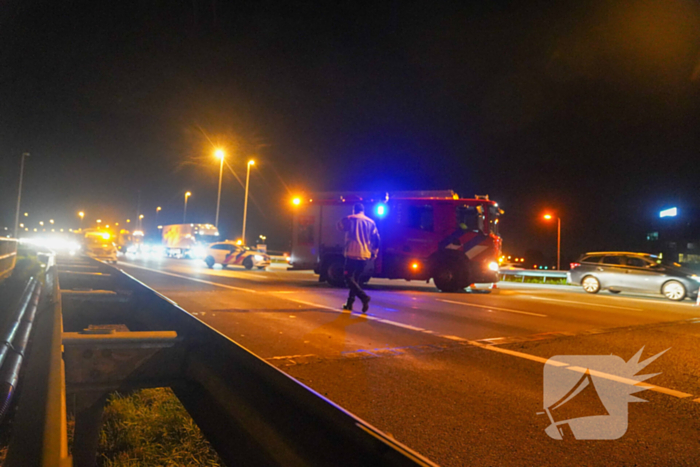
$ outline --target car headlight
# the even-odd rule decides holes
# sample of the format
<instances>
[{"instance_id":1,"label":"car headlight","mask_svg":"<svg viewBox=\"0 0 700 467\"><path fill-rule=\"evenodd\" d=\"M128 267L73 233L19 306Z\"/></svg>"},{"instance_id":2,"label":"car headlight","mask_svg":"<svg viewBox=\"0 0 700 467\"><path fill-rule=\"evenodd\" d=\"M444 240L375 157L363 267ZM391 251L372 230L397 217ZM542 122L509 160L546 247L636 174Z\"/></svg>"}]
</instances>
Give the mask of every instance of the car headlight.
<instances>
[{"instance_id":1,"label":"car headlight","mask_svg":"<svg viewBox=\"0 0 700 467\"><path fill-rule=\"evenodd\" d=\"M497 262L493 261L488 264L488 269L492 271L497 272L499 271L499 266Z\"/></svg>"},{"instance_id":2,"label":"car headlight","mask_svg":"<svg viewBox=\"0 0 700 467\"><path fill-rule=\"evenodd\" d=\"M254 255L255 262L256 261L261 261L265 258L263 256L259 255Z\"/></svg>"}]
</instances>

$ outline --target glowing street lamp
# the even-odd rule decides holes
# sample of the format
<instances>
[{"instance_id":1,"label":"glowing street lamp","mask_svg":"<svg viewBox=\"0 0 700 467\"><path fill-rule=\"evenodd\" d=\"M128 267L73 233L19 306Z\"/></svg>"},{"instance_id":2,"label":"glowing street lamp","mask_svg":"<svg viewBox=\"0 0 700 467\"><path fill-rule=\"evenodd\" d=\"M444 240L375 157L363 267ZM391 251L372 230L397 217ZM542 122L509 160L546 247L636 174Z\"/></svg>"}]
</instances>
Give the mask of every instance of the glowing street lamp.
<instances>
[{"instance_id":1,"label":"glowing street lamp","mask_svg":"<svg viewBox=\"0 0 700 467\"><path fill-rule=\"evenodd\" d=\"M80 218L80 229L82 230L83 219L85 215L86 214L82 211L78 212L78 214Z\"/></svg>"},{"instance_id":2,"label":"glowing street lamp","mask_svg":"<svg viewBox=\"0 0 700 467\"><path fill-rule=\"evenodd\" d=\"M215 221L215 225L218 229L219 212L220 206L221 191L222 183L223 167L225 156L225 152L221 149L217 149L214 156L220 159L220 171L218 191L217 204Z\"/></svg>"},{"instance_id":3,"label":"glowing street lamp","mask_svg":"<svg viewBox=\"0 0 700 467\"><path fill-rule=\"evenodd\" d=\"M560 270L560 257L561 235L561 220L558 216L556 217L557 221L557 270ZM555 217L550 214L546 214L542 217L546 220L551 220Z\"/></svg>"},{"instance_id":4,"label":"glowing street lamp","mask_svg":"<svg viewBox=\"0 0 700 467\"><path fill-rule=\"evenodd\" d=\"M247 165L247 172L246 183L244 203L244 211L243 222L242 235L242 239L245 245L246 237L246 228L247 210L248 198L249 188L250 168L255 164L254 160L250 160Z\"/></svg>"},{"instance_id":5,"label":"glowing street lamp","mask_svg":"<svg viewBox=\"0 0 700 467\"><path fill-rule=\"evenodd\" d=\"M296 206L299 206L301 203L301 199L300 197L296 197L292 199L292 204Z\"/></svg>"},{"instance_id":6,"label":"glowing street lamp","mask_svg":"<svg viewBox=\"0 0 700 467\"><path fill-rule=\"evenodd\" d=\"M142 214L140 214L139 217L139 230L143 231L143 225L142 221L145 216Z\"/></svg>"},{"instance_id":7,"label":"glowing street lamp","mask_svg":"<svg viewBox=\"0 0 700 467\"><path fill-rule=\"evenodd\" d=\"M184 202L183 222L183 224L186 223L186 214L187 210L188 198L192 195L189 191L185 193Z\"/></svg>"},{"instance_id":8,"label":"glowing street lamp","mask_svg":"<svg viewBox=\"0 0 700 467\"><path fill-rule=\"evenodd\" d=\"M160 206L156 208L156 226L158 223L158 218L159 212L160 212L162 208Z\"/></svg>"}]
</instances>

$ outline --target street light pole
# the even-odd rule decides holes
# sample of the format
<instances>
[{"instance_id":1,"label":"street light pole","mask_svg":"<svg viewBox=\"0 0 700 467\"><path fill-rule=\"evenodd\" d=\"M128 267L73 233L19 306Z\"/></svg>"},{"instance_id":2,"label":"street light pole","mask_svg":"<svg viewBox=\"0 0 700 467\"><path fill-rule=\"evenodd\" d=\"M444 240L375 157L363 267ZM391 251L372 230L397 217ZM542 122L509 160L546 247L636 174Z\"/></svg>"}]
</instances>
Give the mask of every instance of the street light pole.
<instances>
[{"instance_id":1,"label":"street light pole","mask_svg":"<svg viewBox=\"0 0 700 467\"><path fill-rule=\"evenodd\" d=\"M24 158L30 156L30 154L26 152L21 155L21 165L20 172L18 193L16 211L14 230L14 238L18 237L19 216L21 201L21 197L23 180L24 164Z\"/></svg>"},{"instance_id":2,"label":"street light pole","mask_svg":"<svg viewBox=\"0 0 700 467\"><path fill-rule=\"evenodd\" d=\"M560 265L560 261L561 241L561 221L560 217L557 217L557 270L561 270Z\"/></svg>"},{"instance_id":3,"label":"street light pole","mask_svg":"<svg viewBox=\"0 0 700 467\"><path fill-rule=\"evenodd\" d=\"M557 216L557 270L560 270L560 262L561 254L560 256L561 248L561 220L559 216ZM542 217L546 220L550 220L554 217L550 214L546 214Z\"/></svg>"},{"instance_id":4,"label":"street light pole","mask_svg":"<svg viewBox=\"0 0 700 467\"><path fill-rule=\"evenodd\" d=\"M250 170L251 166L255 164L254 160L250 160L247 165L247 171L245 192L244 207L243 226L242 231L242 235L241 239L242 239L244 246L246 243L246 237L245 239L246 231L247 209L248 200L249 186Z\"/></svg>"},{"instance_id":5,"label":"street light pole","mask_svg":"<svg viewBox=\"0 0 700 467\"><path fill-rule=\"evenodd\" d=\"M156 208L156 228L158 224L158 220L159 212L160 212L162 208L160 206Z\"/></svg>"},{"instance_id":6,"label":"street light pole","mask_svg":"<svg viewBox=\"0 0 700 467\"><path fill-rule=\"evenodd\" d=\"M183 224L186 223L186 215L187 209L188 199L191 195L191 191L190 193L189 191L185 193L184 209L183 216Z\"/></svg>"},{"instance_id":7,"label":"street light pole","mask_svg":"<svg viewBox=\"0 0 700 467\"><path fill-rule=\"evenodd\" d=\"M219 213L222 183L223 167L225 155L223 150L219 149L215 151L216 157L220 158L220 171L218 191L217 206L216 210L215 225L218 230Z\"/></svg>"}]
</instances>

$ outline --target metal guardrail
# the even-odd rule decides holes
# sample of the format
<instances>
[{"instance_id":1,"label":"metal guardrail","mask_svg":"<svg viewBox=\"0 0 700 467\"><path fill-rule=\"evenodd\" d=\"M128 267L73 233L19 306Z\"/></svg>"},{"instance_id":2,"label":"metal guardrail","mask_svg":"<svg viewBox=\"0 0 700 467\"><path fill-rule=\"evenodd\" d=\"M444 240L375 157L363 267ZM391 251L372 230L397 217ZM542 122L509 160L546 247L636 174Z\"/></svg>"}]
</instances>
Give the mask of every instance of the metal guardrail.
<instances>
[{"instance_id":1,"label":"metal guardrail","mask_svg":"<svg viewBox=\"0 0 700 467\"><path fill-rule=\"evenodd\" d=\"M12 272L15 266L18 242L16 239L0 238L0 281L9 276Z\"/></svg>"},{"instance_id":2,"label":"metal guardrail","mask_svg":"<svg viewBox=\"0 0 700 467\"><path fill-rule=\"evenodd\" d=\"M64 367L61 354L62 342L61 298L57 277L57 268L50 260L44 283L44 293L41 299L34 322L31 347L24 367L19 406L15 414L13 425L13 436L5 462L6 466L69 467L73 464L68 453L68 443Z\"/></svg>"},{"instance_id":3,"label":"metal guardrail","mask_svg":"<svg viewBox=\"0 0 700 467\"><path fill-rule=\"evenodd\" d=\"M35 386L20 398L14 441L9 448L7 466L70 465L65 439L65 402L75 419L72 463L77 467L94 466L104 404L109 393L151 387L171 387L226 465L323 466L435 466L431 462L287 375L196 318L169 300L120 270L92 260L59 264L59 276L54 285L53 311L45 310L37 327L38 349L34 347L24 384ZM61 343L63 347L63 366L61 360Z\"/></svg>"},{"instance_id":4,"label":"metal guardrail","mask_svg":"<svg viewBox=\"0 0 700 467\"><path fill-rule=\"evenodd\" d=\"M28 281L24 291L8 322L0 335L0 418L4 417L16 392L21 367L26 355L26 350L28 345L41 290L41 284L32 276Z\"/></svg>"},{"instance_id":5,"label":"metal guardrail","mask_svg":"<svg viewBox=\"0 0 700 467\"><path fill-rule=\"evenodd\" d=\"M547 279L567 279L567 271L538 270L540 269L523 270L503 270L499 271L499 276L506 276L521 277L523 283L526 277L534 277L541 278L545 283Z\"/></svg>"}]
</instances>

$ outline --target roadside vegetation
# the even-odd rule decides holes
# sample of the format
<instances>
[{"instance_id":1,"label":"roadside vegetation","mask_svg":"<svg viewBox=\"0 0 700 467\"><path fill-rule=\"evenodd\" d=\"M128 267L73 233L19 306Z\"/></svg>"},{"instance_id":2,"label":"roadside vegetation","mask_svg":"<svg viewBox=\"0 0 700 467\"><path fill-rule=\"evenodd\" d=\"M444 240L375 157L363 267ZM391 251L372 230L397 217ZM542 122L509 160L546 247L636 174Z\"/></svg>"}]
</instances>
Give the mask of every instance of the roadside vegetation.
<instances>
[{"instance_id":1,"label":"roadside vegetation","mask_svg":"<svg viewBox=\"0 0 700 467\"><path fill-rule=\"evenodd\" d=\"M501 276L501 281L507 282L528 283L546 284L553 285L567 285L567 282L565 278L549 278L545 279L541 277L528 277L508 275Z\"/></svg>"},{"instance_id":2,"label":"roadside vegetation","mask_svg":"<svg viewBox=\"0 0 700 467\"><path fill-rule=\"evenodd\" d=\"M129 395L112 394L105 409L98 453L100 465L104 467L169 466L199 466L216 467L222 465L220 460L195 423L172 391L167 388L157 388L138 391Z\"/></svg>"}]
</instances>

